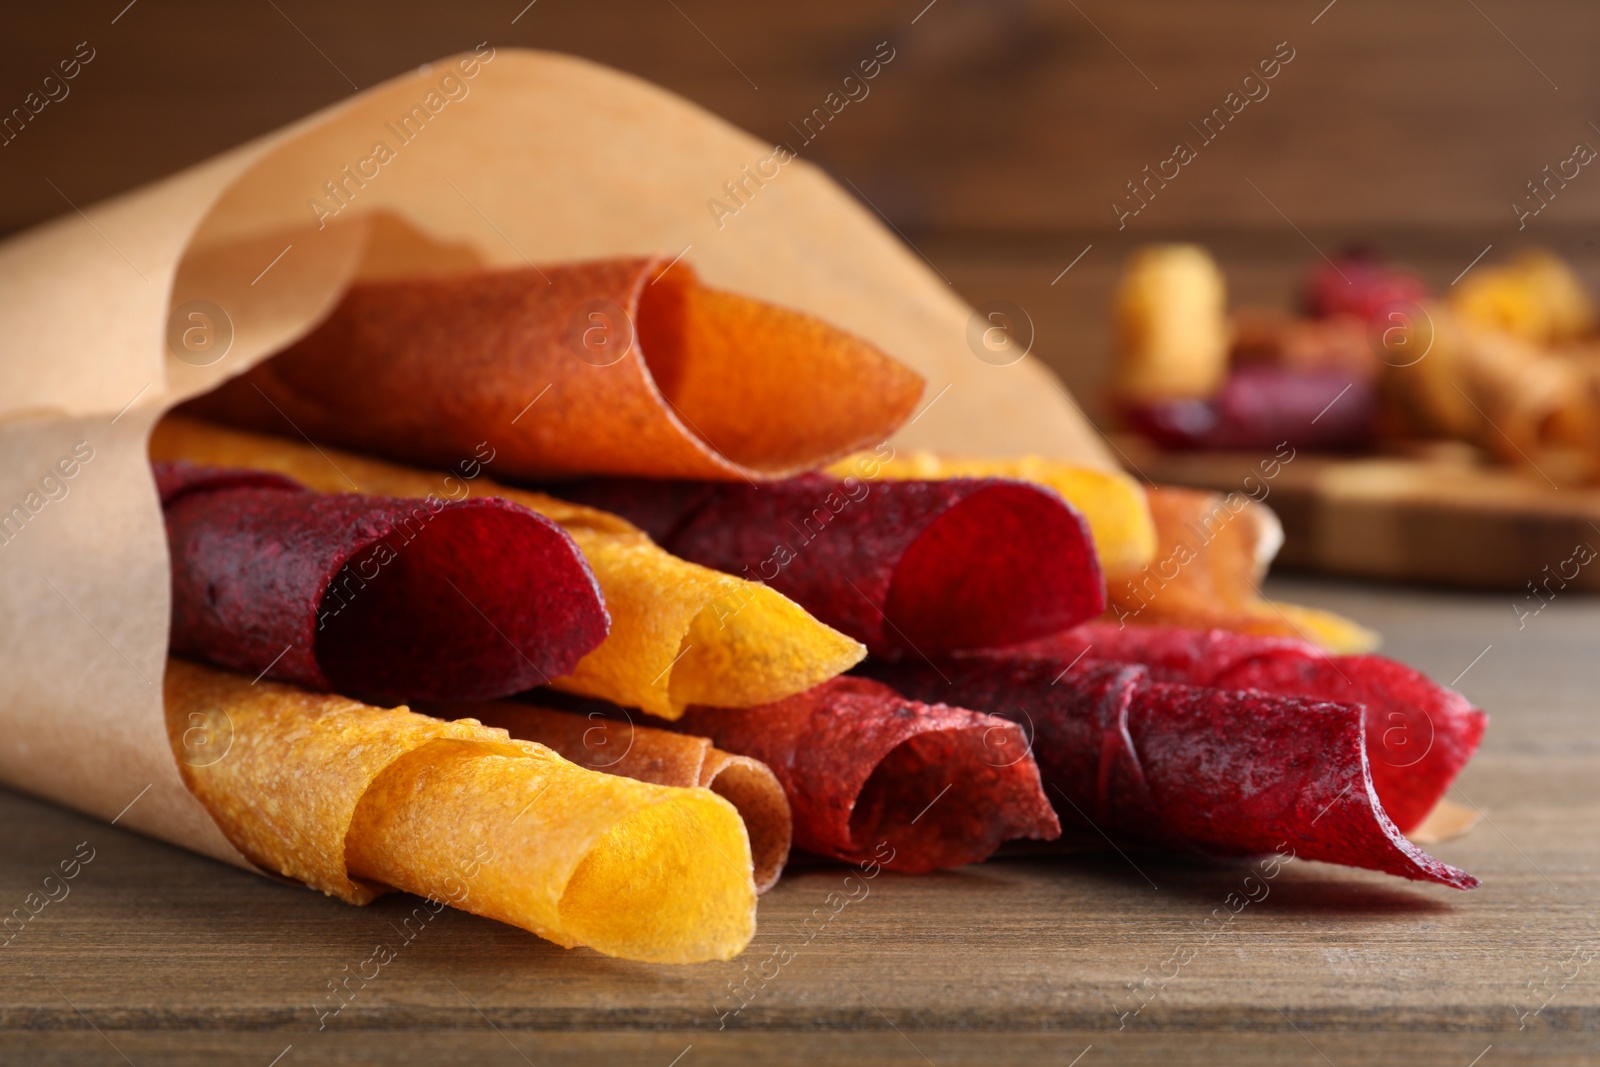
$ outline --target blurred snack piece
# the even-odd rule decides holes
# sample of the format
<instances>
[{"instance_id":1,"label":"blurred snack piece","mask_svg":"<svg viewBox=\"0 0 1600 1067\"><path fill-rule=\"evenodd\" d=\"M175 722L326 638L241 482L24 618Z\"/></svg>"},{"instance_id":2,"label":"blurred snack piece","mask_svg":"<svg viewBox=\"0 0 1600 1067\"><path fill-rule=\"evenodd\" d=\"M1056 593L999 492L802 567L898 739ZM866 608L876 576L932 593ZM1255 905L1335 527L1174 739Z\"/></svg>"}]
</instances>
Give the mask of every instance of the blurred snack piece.
<instances>
[{"instance_id":1,"label":"blurred snack piece","mask_svg":"<svg viewBox=\"0 0 1600 1067\"><path fill-rule=\"evenodd\" d=\"M1377 370L1377 357L1368 343L1365 318L1343 312L1324 318L1306 318L1276 309L1244 307L1234 312L1231 360L1236 367L1266 366L1299 372L1340 372L1350 376L1371 377Z\"/></svg>"},{"instance_id":2,"label":"blurred snack piece","mask_svg":"<svg viewBox=\"0 0 1600 1067\"><path fill-rule=\"evenodd\" d=\"M1345 449L1362 446L1370 439L1374 413L1376 361L1366 343L1363 310L1370 302L1388 299L1390 291L1370 277L1360 301L1336 303L1331 295L1312 298L1334 315L1323 322L1300 319L1284 314L1251 309L1229 320L1222 271L1206 251L1194 245L1153 245L1135 252L1128 261L1115 298L1116 363L1112 378L1113 405L1126 426L1166 448L1189 450L1268 449L1287 440L1302 448Z\"/></svg>"},{"instance_id":3,"label":"blurred snack piece","mask_svg":"<svg viewBox=\"0 0 1600 1067\"><path fill-rule=\"evenodd\" d=\"M1180 450L1264 450L1293 441L1294 447L1333 451L1353 448L1370 441L1377 396L1373 378L1338 369L1300 370L1268 365L1251 365L1233 369L1215 396L1209 399L1172 399L1124 405L1122 414L1129 427L1162 447Z\"/></svg>"},{"instance_id":4,"label":"blurred snack piece","mask_svg":"<svg viewBox=\"0 0 1600 1067\"><path fill-rule=\"evenodd\" d=\"M1305 283L1303 305L1306 315L1319 320L1340 316L1351 316L1360 321L1367 321L1380 316L1386 308L1420 301L1428 295L1427 285L1413 272L1384 262L1376 250L1368 246L1356 246L1340 254L1337 259L1313 262Z\"/></svg>"},{"instance_id":5,"label":"blurred snack piece","mask_svg":"<svg viewBox=\"0 0 1600 1067\"><path fill-rule=\"evenodd\" d=\"M1382 383L1391 434L1404 439L1447 439L1468 442L1502 463L1536 469L1559 484L1592 483L1600 472L1600 403L1596 403L1599 363L1582 351L1544 348L1518 335L1484 327L1451 304L1432 302L1423 305L1429 345L1424 357L1406 366L1389 368Z\"/></svg>"},{"instance_id":6,"label":"blurred snack piece","mask_svg":"<svg viewBox=\"0 0 1600 1067\"><path fill-rule=\"evenodd\" d=\"M1198 247L1160 245L1137 251L1128 261L1114 307L1117 347L1112 389L1113 406L1125 426L1168 451L1267 451L1282 443L1303 451L1416 451L1440 440L1465 442L1487 459L1526 469L1557 487L1600 482L1600 344L1594 303L1570 265L1549 251L1529 249L1503 265L1478 265L1451 290L1448 299L1434 298L1416 272L1386 262L1371 248L1358 248L1312 263L1304 283L1300 312L1249 308L1198 315L1197 290L1221 295L1221 272ZM1163 342L1182 320L1206 345ZM1229 337L1225 356L1201 360L1195 355L1220 334Z\"/></svg>"},{"instance_id":7,"label":"blurred snack piece","mask_svg":"<svg viewBox=\"0 0 1600 1067\"><path fill-rule=\"evenodd\" d=\"M1129 259L1114 299L1114 324L1118 356L1113 381L1114 393L1124 402L1171 398L1205 398L1213 394L1226 376L1229 338L1225 314L1226 294L1222 273L1210 255L1197 245L1174 244L1145 246Z\"/></svg>"},{"instance_id":8,"label":"blurred snack piece","mask_svg":"<svg viewBox=\"0 0 1600 1067\"><path fill-rule=\"evenodd\" d=\"M1536 345L1559 346L1594 334L1596 323L1595 306L1572 269L1566 262L1547 250L1531 249L1503 265L1479 267L1459 283L1451 302L1467 322L1516 337Z\"/></svg>"}]
</instances>

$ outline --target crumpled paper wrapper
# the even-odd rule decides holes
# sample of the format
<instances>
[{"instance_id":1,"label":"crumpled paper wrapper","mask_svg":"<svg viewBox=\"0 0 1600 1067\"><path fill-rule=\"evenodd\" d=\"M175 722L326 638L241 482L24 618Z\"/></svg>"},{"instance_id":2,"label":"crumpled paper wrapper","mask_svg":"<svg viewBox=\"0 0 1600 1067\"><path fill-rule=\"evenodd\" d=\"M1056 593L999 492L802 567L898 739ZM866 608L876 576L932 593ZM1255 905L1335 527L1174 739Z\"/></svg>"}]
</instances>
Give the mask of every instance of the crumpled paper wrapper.
<instances>
[{"instance_id":1,"label":"crumpled paper wrapper","mask_svg":"<svg viewBox=\"0 0 1600 1067\"><path fill-rule=\"evenodd\" d=\"M903 445L972 454L1043 453L1112 468L1093 432L1033 360L999 366L974 354L971 309L867 210L808 163L793 159L753 191L738 214L717 219L706 203L773 155L773 148L648 83L570 56L482 47L411 72L169 178L31 230L0 245L0 544L0 782L248 868L182 783L164 731L161 696L169 620L169 572L161 514L144 450L150 428L165 410L239 372L311 329L354 277L683 251L709 283L807 311L863 336L927 376L929 405L895 441ZM191 759L217 759L217 739L198 736Z\"/></svg>"}]
</instances>

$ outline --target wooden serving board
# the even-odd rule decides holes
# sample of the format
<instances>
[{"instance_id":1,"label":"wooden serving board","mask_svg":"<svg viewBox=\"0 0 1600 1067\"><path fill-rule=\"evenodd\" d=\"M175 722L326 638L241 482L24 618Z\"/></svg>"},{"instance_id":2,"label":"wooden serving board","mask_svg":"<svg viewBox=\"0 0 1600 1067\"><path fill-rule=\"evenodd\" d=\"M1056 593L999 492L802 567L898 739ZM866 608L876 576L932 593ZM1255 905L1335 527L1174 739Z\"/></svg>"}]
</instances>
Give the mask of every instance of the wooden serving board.
<instances>
[{"instance_id":1,"label":"wooden serving board","mask_svg":"<svg viewBox=\"0 0 1600 1067\"><path fill-rule=\"evenodd\" d=\"M1272 457L1248 453L1183 453L1159 451L1141 440L1118 439L1125 463L1135 474L1155 482L1250 495L1271 507L1282 520L1286 540L1276 562L1286 568L1342 575L1510 591L1526 596L1531 610L1564 589L1600 591L1600 489L1557 488L1537 472L1479 465L1463 458L1332 457L1301 452L1266 479Z\"/></svg>"}]
</instances>

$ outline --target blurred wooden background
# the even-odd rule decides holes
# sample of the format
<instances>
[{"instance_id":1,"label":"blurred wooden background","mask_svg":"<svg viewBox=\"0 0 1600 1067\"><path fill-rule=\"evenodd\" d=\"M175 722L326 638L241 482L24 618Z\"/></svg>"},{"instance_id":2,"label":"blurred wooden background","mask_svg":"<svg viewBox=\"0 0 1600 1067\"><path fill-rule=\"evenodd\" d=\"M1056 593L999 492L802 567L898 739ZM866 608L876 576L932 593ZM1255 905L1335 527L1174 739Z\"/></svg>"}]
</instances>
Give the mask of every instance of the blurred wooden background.
<instances>
[{"instance_id":1,"label":"blurred wooden background","mask_svg":"<svg viewBox=\"0 0 1600 1067\"><path fill-rule=\"evenodd\" d=\"M1585 170L1520 234L1510 204L1581 140L1598 146L1600 10L1582 0L1453 0L1395 5L1369 0L1113 4L1100 0L897 0L891 3L694 0L485 0L311 3L306 0L98 0L13 7L0 38L0 115L7 114L83 41L95 59L0 152L0 234L155 179L420 63L483 41L580 53L667 86L765 139L798 141L792 129L882 40L895 49L894 62L802 152L855 186L971 300L1010 299L1026 308L1038 327L1035 349L1091 407L1106 356L1105 305L1118 263L1132 246L1151 239L1201 239L1219 248L1240 299L1285 302L1306 259L1354 240L1375 239L1443 287L1491 243L1490 260L1535 240L1590 259L1600 230L1600 172ZM1240 82L1284 41L1295 59L1120 233L1111 203L1146 164L1156 165ZM1077 267L1050 284L1089 245Z\"/></svg>"}]
</instances>

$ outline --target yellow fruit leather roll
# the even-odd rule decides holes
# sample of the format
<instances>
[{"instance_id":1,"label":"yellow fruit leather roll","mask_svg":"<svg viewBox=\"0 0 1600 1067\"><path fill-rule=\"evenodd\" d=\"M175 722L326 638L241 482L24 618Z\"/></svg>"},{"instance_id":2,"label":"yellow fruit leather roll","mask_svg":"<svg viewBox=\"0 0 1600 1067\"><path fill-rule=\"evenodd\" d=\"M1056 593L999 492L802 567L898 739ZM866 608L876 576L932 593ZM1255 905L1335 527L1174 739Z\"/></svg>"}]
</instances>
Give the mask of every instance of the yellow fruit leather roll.
<instances>
[{"instance_id":1,"label":"yellow fruit leather roll","mask_svg":"<svg viewBox=\"0 0 1600 1067\"><path fill-rule=\"evenodd\" d=\"M708 789L661 786L578 767L547 748L468 719L452 722L239 676L172 658L164 685L168 733L184 781L235 847L254 863L351 903L364 904L392 887L523 928L565 947L583 945L607 955L650 962L683 963L732 958L745 947L754 932L756 895L748 837L735 806Z\"/></svg>"},{"instance_id":2,"label":"yellow fruit leather roll","mask_svg":"<svg viewBox=\"0 0 1600 1067\"><path fill-rule=\"evenodd\" d=\"M788 858L792 835L792 813L781 783L765 762L716 749L707 738L639 725L632 722L508 701L432 704L423 710L444 717L470 717L506 731L514 738L540 743L582 767L663 785L707 788L733 803L743 819L750 841L758 893L775 885Z\"/></svg>"},{"instance_id":3,"label":"yellow fruit leather roll","mask_svg":"<svg viewBox=\"0 0 1600 1067\"><path fill-rule=\"evenodd\" d=\"M481 472L493 464L493 449L463 459L457 471L432 473L285 439L228 429L185 417L167 416L155 427L150 444L151 458L276 471L314 490L456 500L472 495L503 497L559 522L577 542L600 586L613 623L605 641L582 659L572 673L551 682L557 688L674 719L690 704L730 707L756 706L796 694L845 671L864 657L864 646L815 620L791 600L765 586L685 562L663 551L631 524L605 512L494 483Z\"/></svg>"}]
</instances>

